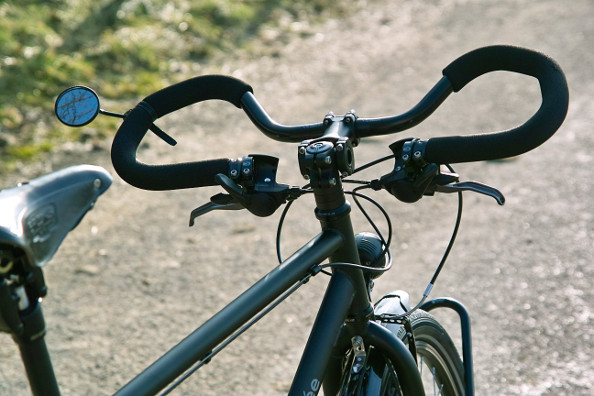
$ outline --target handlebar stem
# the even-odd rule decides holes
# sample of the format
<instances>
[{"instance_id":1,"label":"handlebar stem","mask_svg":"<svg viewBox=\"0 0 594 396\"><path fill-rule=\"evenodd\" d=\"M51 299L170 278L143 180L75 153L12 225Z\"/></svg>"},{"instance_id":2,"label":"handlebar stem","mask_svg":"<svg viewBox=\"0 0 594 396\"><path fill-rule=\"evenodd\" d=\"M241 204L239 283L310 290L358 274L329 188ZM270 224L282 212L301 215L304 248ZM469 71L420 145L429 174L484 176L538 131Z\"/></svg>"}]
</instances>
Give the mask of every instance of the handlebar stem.
<instances>
[{"instance_id":1,"label":"handlebar stem","mask_svg":"<svg viewBox=\"0 0 594 396\"><path fill-rule=\"evenodd\" d=\"M350 216L351 209L344 192L340 175L345 172L350 175L354 167L354 157L351 141L356 139L354 133L354 127L356 116L352 111L343 116L327 115L323 123L326 127L322 137L315 139L303 141L300 145L298 151L298 158L301 171L305 178L310 180L316 204L315 214L320 223L322 229L331 229L340 232L345 241L343 248L336 252L329 258L331 262L343 262L361 264ZM352 282L356 292L353 296L359 296L351 305L349 316L358 316L368 311L370 307L370 302L367 298L367 284L361 271L343 268L332 270L346 273Z\"/></svg>"},{"instance_id":2,"label":"handlebar stem","mask_svg":"<svg viewBox=\"0 0 594 396\"><path fill-rule=\"evenodd\" d=\"M322 123L326 126L323 136L316 139L306 140L299 145L298 152L300 170L304 178L312 180L312 185L323 187L333 187L340 182L339 176L347 176L352 174L354 170L354 157L353 146L357 146L358 140L355 135L354 125L357 118L353 110L343 116L338 117L329 112Z\"/></svg>"}]
</instances>

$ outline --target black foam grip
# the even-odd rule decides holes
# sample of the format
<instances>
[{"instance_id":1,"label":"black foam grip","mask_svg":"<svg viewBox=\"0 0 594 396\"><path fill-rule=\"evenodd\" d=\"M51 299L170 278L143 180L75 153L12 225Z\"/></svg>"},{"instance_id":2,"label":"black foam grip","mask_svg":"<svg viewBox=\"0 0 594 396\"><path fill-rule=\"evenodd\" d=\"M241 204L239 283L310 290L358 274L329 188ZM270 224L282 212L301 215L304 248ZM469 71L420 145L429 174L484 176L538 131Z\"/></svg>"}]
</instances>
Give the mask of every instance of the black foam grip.
<instances>
[{"instance_id":1,"label":"black foam grip","mask_svg":"<svg viewBox=\"0 0 594 396\"><path fill-rule=\"evenodd\" d=\"M216 99L227 101L239 108L241 107L241 97L247 92L253 92L252 88L241 80L232 77L219 75L207 75L197 77L172 85L154 93L145 98L144 102L148 103L155 111L155 116L158 118L192 104L207 100Z\"/></svg>"},{"instance_id":2,"label":"black foam grip","mask_svg":"<svg viewBox=\"0 0 594 396\"><path fill-rule=\"evenodd\" d=\"M154 116L145 103L141 102L138 106L129 112L114 138L111 155L113 164L116 171L127 183L139 188L149 190L170 190L215 185L215 176L219 173L227 174L229 159L217 159L195 162L165 165L148 165L136 160L136 152L140 143L154 120Z\"/></svg>"},{"instance_id":3,"label":"black foam grip","mask_svg":"<svg viewBox=\"0 0 594 396\"><path fill-rule=\"evenodd\" d=\"M455 91L462 89L466 84L482 74L498 70L516 72L536 77L540 83L542 103L537 112L525 123L518 127L506 131L477 135L432 138L427 141L425 159L431 162L442 163L455 163L503 158L518 155L537 147L553 135L562 123L567 113L569 97L566 79L561 69L554 60L540 53L522 48L507 46L492 46L478 49L470 52L457 59L444 69L443 73L450 81Z\"/></svg>"}]
</instances>

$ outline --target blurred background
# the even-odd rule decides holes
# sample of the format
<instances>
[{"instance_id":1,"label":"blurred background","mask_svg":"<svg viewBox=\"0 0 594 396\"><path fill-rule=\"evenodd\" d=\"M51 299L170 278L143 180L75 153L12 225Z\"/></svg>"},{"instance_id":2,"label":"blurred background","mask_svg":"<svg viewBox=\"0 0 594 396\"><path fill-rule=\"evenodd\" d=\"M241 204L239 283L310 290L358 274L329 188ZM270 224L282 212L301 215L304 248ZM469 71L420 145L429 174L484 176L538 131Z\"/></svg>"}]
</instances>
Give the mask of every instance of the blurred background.
<instances>
[{"instance_id":1,"label":"blurred background","mask_svg":"<svg viewBox=\"0 0 594 396\"><path fill-rule=\"evenodd\" d=\"M93 128L84 130L63 128L54 122L52 108L55 97L63 89L77 82L101 88L102 99L122 101L154 91L172 82L204 72L208 62L227 57L240 50L255 54L267 51L288 34L303 31L312 23L351 12L357 7L357 2L321 0L263 0L249 1L227 0L46 0L7 0L0 3L0 159L0 172L14 169L24 162L33 160L67 142L89 144L106 137L106 127L115 125L106 118Z\"/></svg>"},{"instance_id":2,"label":"blurred background","mask_svg":"<svg viewBox=\"0 0 594 396\"><path fill-rule=\"evenodd\" d=\"M158 88L197 74L216 73L233 75L252 85L256 96L274 119L287 124L319 122L329 109L339 115L353 108L363 117L397 114L412 108L441 77L441 70L460 55L483 45L510 44L538 50L556 59L568 77L571 104L565 123L552 138L536 150L511 160L455 165L463 180L472 179L498 187L508 200L499 208L492 199L467 194L460 235L431 296L449 295L463 302L471 312L477 391L478 395L594 395L594 190L594 133L594 3L590 0L563 2L552 0L447 0L416 2L403 0L315 1L220 0L4 1L0 3L0 183L2 187L69 165L86 162L104 166L114 177L114 183L65 243L45 272L50 292L44 304L48 326L48 340L64 395L108 395L275 266L274 239L279 213L261 220L245 212L208 214L193 229L186 226L190 211L220 191L216 188L158 193L136 190L118 178L110 164L108 147L119 122L102 116L85 128L62 128L53 117L53 99L66 87L82 83L97 90L104 109L123 112ZM283 395L288 389L327 279L318 275L176 391L184 395L256 394ZM180 142L174 149L153 136L146 137L139 154L145 163L173 162L264 153L280 157L278 181L290 184L304 183L295 165L296 147L267 140L248 122L242 111L226 104L203 103L159 120L157 124ZM363 141L355 153L357 166L389 153L388 145L398 139L506 130L527 120L541 104L537 80L509 73L489 73L450 97L426 122L403 134ZM440 195L406 206L387 194L378 194L395 223L394 268L375 282L374 300L393 289L405 288L416 301L421 295L449 239L455 216L455 197ZM305 196L290 211L283 235L284 256L319 231ZM17 351L8 337L0 337L0 395L28 394ZM391 169L392 163L367 172L366 177L375 179ZM457 335L455 317L440 317L452 334ZM370 228L361 216L355 216L356 232Z\"/></svg>"}]
</instances>

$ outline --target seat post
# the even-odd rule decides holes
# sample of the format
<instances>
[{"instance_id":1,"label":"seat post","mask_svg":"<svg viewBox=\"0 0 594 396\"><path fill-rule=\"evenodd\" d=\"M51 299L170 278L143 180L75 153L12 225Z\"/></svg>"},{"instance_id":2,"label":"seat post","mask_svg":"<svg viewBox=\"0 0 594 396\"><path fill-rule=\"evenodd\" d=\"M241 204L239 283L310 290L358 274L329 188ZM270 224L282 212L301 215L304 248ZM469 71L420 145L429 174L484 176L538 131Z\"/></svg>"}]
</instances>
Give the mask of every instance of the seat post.
<instances>
[{"instance_id":1,"label":"seat post","mask_svg":"<svg viewBox=\"0 0 594 396\"><path fill-rule=\"evenodd\" d=\"M19 348L22 359L33 395L44 395L55 396L60 395L59 389L52 365L50 356L45 341L45 323L40 302L35 302L34 306L24 314L20 316L23 324L23 331L19 334L13 333L13 337Z\"/></svg>"},{"instance_id":2,"label":"seat post","mask_svg":"<svg viewBox=\"0 0 594 396\"><path fill-rule=\"evenodd\" d=\"M43 318L43 313L41 309L41 304L37 304L34 310L22 319L25 324L25 333L28 337L13 337L19 347L22 359L33 395L40 395L59 396L60 392L50 357L49 352L45 343L45 322Z\"/></svg>"},{"instance_id":3,"label":"seat post","mask_svg":"<svg viewBox=\"0 0 594 396\"><path fill-rule=\"evenodd\" d=\"M20 250L0 243L0 332L10 334L19 348L21 356L33 395L60 395L59 390L45 341L46 326L41 306L41 299L47 292L41 268L26 265L25 255Z\"/></svg>"}]
</instances>

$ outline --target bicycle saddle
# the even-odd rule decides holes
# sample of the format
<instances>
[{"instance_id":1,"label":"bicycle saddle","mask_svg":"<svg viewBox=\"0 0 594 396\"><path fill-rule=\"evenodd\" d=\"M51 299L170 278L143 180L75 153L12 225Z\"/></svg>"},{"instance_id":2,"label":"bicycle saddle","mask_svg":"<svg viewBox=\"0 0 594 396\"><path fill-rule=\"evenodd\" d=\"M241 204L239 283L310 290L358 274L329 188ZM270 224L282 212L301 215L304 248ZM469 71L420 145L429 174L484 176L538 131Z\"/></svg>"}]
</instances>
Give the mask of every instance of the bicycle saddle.
<instances>
[{"instance_id":1,"label":"bicycle saddle","mask_svg":"<svg viewBox=\"0 0 594 396\"><path fill-rule=\"evenodd\" d=\"M87 211L91 209L98 197L111 185L112 177L102 167L87 165L79 165L63 169L4 190L0 190L0 245L7 245L23 249L31 265L41 266L48 262L57 250L69 231L76 227Z\"/></svg>"}]
</instances>

